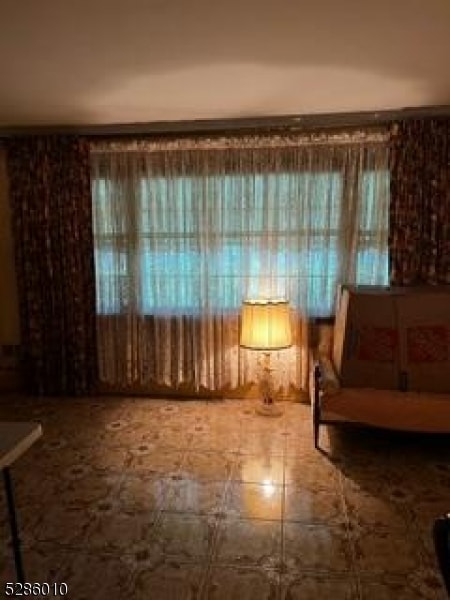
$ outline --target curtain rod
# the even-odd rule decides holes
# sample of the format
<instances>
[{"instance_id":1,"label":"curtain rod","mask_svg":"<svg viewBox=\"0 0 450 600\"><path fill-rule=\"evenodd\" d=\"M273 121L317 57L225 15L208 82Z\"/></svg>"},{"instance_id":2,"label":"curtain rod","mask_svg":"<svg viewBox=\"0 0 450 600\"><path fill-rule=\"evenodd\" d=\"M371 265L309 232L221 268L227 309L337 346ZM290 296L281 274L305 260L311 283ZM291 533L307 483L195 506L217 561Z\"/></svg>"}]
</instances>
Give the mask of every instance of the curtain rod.
<instances>
[{"instance_id":1,"label":"curtain rod","mask_svg":"<svg viewBox=\"0 0 450 600\"><path fill-rule=\"evenodd\" d=\"M170 121L161 121L142 123L130 123L99 125L80 125L0 126L0 138L5 138L26 135L58 135L68 134L92 137L127 136L165 134L187 134L204 133L268 131L284 129L295 131L318 129L388 125L393 122L401 120L424 118L450 118L450 105L435 105L437 106L409 107L400 109L341 113L328 113L240 118L210 119Z\"/></svg>"},{"instance_id":2,"label":"curtain rod","mask_svg":"<svg viewBox=\"0 0 450 600\"><path fill-rule=\"evenodd\" d=\"M231 135L225 135L217 133L208 135L196 135L177 137L156 136L134 139L122 138L95 138L90 140L91 153L102 154L121 152L138 152L152 153L185 151L190 150L210 151L245 150L266 150L272 148L280 148L284 150L315 146L331 146L338 147L352 145L363 145L368 148L388 141L390 137L388 127L376 127L378 129L349 131L337 133L323 130L319 132L288 132L274 131L270 134L261 132L255 133L241 132Z\"/></svg>"}]
</instances>

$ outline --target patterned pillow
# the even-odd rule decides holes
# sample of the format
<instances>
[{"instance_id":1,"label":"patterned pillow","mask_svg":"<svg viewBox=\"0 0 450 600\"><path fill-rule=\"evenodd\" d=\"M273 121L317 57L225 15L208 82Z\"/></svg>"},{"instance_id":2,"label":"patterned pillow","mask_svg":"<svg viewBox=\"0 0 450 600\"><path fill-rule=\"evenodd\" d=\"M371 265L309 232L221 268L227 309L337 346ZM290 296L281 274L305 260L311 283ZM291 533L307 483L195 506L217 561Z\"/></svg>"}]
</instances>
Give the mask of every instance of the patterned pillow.
<instances>
[{"instance_id":1,"label":"patterned pillow","mask_svg":"<svg viewBox=\"0 0 450 600\"><path fill-rule=\"evenodd\" d=\"M407 330L407 359L409 363L422 363L445 362L449 360L449 355L450 329L445 326L439 325L433 326L421 326L409 327Z\"/></svg>"},{"instance_id":2,"label":"patterned pillow","mask_svg":"<svg viewBox=\"0 0 450 600\"><path fill-rule=\"evenodd\" d=\"M383 362L394 362L396 358L398 346L398 333L396 329L387 327L367 326L362 326L358 332L358 339L356 355L359 360Z\"/></svg>"}]
</instances>

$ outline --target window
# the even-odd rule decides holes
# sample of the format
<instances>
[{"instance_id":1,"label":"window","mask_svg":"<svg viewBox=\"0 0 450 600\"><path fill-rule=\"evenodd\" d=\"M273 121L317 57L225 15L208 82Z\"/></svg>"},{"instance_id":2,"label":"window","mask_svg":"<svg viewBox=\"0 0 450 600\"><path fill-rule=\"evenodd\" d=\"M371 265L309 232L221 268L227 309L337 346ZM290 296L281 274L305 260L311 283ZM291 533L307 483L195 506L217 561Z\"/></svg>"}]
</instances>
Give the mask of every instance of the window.
<instances>
[{"instance_id":1,"label":"window","mask_svg":"<svg viewBox=\"0 0 450 600\"><path fill-rule=\"evenodd\" d=\"M131 310L144 314L195 314L202 311L206 302L210 311L238 310L244 297L265 294L289 297L294 304L307 305L309 313L326 316L333 312L336 286L347 269L346 262L353 256L353 281L358 284L388 284L388 259L387 250L389 173L385 170L368 170L363 172L354 206L349 207L344 178L341 171L317 171L304 173L284 172L247 175L226 174L206 176L140 177L137 183L96 178L93 183L95 254L97 278L97 309L99 313L119 313Z\"/></svg>"}]
</instances>

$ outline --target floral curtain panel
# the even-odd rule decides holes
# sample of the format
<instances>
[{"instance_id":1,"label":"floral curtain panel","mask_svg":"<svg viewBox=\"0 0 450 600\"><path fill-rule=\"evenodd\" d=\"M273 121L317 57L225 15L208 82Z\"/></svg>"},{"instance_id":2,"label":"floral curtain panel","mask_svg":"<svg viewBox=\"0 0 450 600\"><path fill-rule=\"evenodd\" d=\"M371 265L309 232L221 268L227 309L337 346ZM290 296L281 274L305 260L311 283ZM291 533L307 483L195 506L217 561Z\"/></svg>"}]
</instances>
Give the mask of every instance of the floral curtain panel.
<instances>
[{"instance_id":1,"label":"floral curtain panel","mask_svg":"<svg viewBox=\"0 0 450 600\"><path fill-rule=\"evenodd\" d=\"M444 119L410 120L396 125L392 137L391 168L391 190L390 225L391 230L389 242L391 266L391 283L395 285L450 284L450 119Z\"/></svg>"},{"instance_id":2,"label":"floral curtain panel","mask_svg":"<svg viewBox=\"0 0 450 600\"><path fill-rule=\"evenodd\" d=\"M90 178L89 145L85 140L74 137L45 136L12 139L8 143L8 169L14 233L20 304L21 329L24 369L24 382L30 393L40 394L75 395L89 393L97 382L96 326L95 315L95 284L92 229L92 207Z\"/></svg>"},{"instance_id":3,"label":"floral curtain panel","mask_svg":"<svg viewBox=\"0 0 450 600\"><path fill-rule=\"evenodd\" d=\"M97 324L101 383L110 389L151 391L156 389L192 393L244 394L258 378L258 353L239 348L239 314L242 301L247 298L285 297L291 302L296 344L291 349L274 353L272 361L274 386L279 393L289 395L307 389L307 317L332 315L337 283L386 284L389 188L387 131L358 132L350 134L253 136L144 140L129 142L95 142L91 148L92 185L97 295Z\"/></svg>"}]
</instances>

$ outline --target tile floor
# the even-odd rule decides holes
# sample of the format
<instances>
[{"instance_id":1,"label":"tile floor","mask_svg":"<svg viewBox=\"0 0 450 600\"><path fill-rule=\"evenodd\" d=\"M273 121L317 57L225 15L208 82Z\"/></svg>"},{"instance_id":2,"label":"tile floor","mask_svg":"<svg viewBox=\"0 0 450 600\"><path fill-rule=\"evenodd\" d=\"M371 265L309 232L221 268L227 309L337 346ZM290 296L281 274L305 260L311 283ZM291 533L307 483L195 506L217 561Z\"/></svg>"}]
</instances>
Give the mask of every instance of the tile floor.
<instances>
[{"instance_id":1,"label":"tile floor","mask_svg":"<svg viewBox=\"0 0 450 600\"><path fill-rule=\"evenodd\" d=\"M173 600L294 600L298 599L373 600L445 599L445 594L436 567L431 536L432 519L450 509L450 440L358 430L322 430L325 455L312 448L309 406L284 403L284 416L274 419L255 416L252 401L174 401L139 399L22 399L0 398L0 420L37 420L43 423L44 437L13 467L27 581L67 582L70 600L136 599ZM13 577L4 499L0 493L0 598L6 581Z\"/></svg>"}]
</instances>

